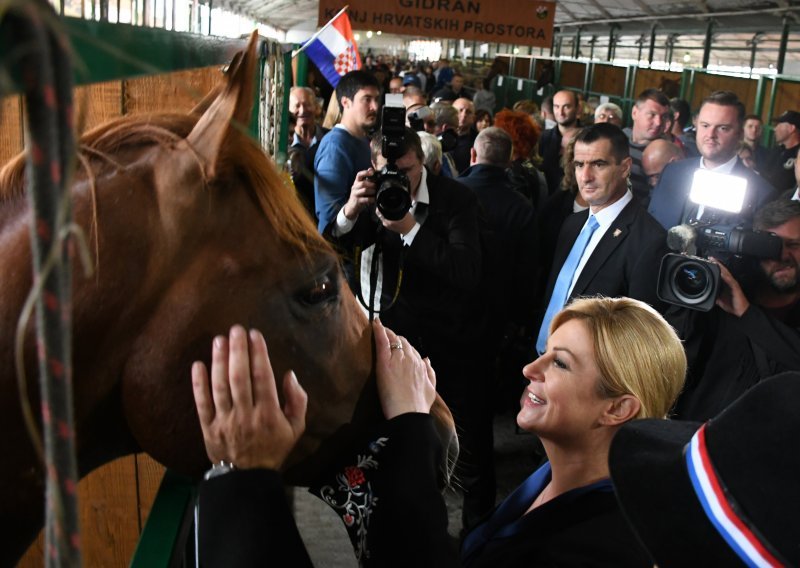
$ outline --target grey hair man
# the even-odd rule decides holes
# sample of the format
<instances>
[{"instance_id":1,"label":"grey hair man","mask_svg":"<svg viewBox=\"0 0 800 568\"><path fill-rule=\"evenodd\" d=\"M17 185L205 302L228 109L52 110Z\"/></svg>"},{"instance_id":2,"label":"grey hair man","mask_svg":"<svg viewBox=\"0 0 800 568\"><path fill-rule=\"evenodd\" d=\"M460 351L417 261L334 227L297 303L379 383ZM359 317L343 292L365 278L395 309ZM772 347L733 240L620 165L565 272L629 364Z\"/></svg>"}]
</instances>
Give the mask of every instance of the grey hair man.
<instances>
[{"instance_id":1,"label":"grey hair man","mask_svg":"<svg viewBox=\"0 0 800 568\"><path fill-rule=\"evenodd\" d=\"M594 114L594 122L597 123L608 122L620 127L622 127L622 109L614 103L608 102L598 105Z\"/></svg>"}]
</instances>

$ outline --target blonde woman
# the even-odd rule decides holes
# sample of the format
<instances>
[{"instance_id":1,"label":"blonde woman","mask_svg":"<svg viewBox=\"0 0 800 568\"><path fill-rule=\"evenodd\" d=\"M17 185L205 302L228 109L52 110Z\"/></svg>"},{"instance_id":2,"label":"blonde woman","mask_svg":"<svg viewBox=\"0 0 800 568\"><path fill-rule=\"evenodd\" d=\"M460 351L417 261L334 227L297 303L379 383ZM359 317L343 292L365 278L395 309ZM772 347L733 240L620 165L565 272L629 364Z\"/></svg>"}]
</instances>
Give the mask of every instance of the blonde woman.
<instances>
[{"instance_id":1,"label":"blonde woman","mask_svg":"<svg viewBox=\"0 0 800 568\"><path fill-rule=\"evenodd\" d=\"M633 299L588 298L576 300L553 318L546 352L522 370L530 383L523 393L517 422L520 427L539 436L549 460L538 469L497 508L490 518L467 536L461 549L464 566L653 566L627 525L618 506L609 477L608 454L612 438L624 423L641 418L665 418L684 383L686 360L683 348L672 327L649 305Z\"/></svg>"}]
</instances>

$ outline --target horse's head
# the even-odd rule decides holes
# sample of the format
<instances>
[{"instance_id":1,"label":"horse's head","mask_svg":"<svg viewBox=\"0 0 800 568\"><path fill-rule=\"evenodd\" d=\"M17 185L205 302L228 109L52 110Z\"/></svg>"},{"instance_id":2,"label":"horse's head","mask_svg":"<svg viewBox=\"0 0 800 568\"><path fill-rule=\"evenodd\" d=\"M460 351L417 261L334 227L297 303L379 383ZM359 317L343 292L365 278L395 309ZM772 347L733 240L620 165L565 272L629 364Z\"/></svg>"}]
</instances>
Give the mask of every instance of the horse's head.
<instances>
[{"instance_id":1,"label":"horse's head","mask_svg":"<svg viewBox=\"0 0 800 568\"><path fill-rule=\"evenodd\" d=\"M292 367L309 395L307 431L290 459L289 480L305 484L333 449L323 444L344 423L377 420L380 415L372 375L372 330L345 282L335 252L319 235L290 185L244 129L252 114L257 41L254 35L248 50L231 64L222 90L193 115L157 115L128 117L95 129L81 140L82 156L73 194L75 219L84 229L96 263L96 274L86 277L76 271L74 293L75 396L79 451L83 469L89 469L113 457L141 448L171 469L196 474L207 465L192 397L189 373L192 360L209 360L211 339L237 322L264 332L277 376ZM447 446L455 442L452 419L440 400L436 407Z\"/></svg>"}]
</instances>

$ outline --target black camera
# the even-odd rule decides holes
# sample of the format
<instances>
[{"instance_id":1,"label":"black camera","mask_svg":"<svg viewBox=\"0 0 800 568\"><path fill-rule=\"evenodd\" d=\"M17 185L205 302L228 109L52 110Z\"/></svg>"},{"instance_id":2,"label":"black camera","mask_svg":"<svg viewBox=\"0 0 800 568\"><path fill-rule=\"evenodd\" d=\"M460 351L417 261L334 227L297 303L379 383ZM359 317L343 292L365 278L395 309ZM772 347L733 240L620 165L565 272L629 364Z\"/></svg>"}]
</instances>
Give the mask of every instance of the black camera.
<instances>
[{"instance_id":1,"label":"black camera","mask_svg":"<svg viewBox=\"0 0 800 568\"><path fill-rule=\"evenodd\" d=\"M409 178L397 168L396 161L406 153L407 149L404 142L405 134L405 109L402 103L402 95L389 93L386 97L386 103L382 109L381 120L382 154L388 163L371 179L377 187L376 198L376 206L385 219L396 221L402 219L411 207L410 185Z\"/></svg>"},{"instance_id":2,"label":"black camera","mask_svg":"<svg viewBox=\"0 0 800 568\"><path fill-rule=\"evenodd\" d=\"M713 308L720 289L720 268L702 256L714 255L727 258L744 256L758 259L779 258L782 250L782 240L772 233L747 230L739 226L709 224L694 220L689 223L671 228L668 233L668 246L681 254L667 254L663 259L660 267L657 294L663 301L701 311L708 311Z\"/></svg>"},{"instance_id":3,"label":"black camera","mask_svg":"<svg viewBox=\"0 0 800 568\"><path fill-rule=\"evenodd\" d=\"M419 132L424 131L426 119L432 119L434 114L430 107L422 106L410 113L409 113L407 118L409 125L414 131Z\"/></svg>"}]
</instances>

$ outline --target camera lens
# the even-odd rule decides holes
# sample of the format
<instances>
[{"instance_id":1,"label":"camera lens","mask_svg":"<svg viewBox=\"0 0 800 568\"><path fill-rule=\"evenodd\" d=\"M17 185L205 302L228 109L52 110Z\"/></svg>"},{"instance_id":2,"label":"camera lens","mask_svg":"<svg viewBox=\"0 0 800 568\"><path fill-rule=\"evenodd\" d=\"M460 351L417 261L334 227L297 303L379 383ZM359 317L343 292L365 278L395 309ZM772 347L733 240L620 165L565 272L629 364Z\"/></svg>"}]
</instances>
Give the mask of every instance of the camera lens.
<instances>
[{"instance_id":1,"label":"camera lens","mask_svg":"<svg viewBox=\"0 0 800 568\"><path fill-rule=\"evenodd\" d=\"M382 183L376 195L376 204L381 213L386 219L393 220L399 220L403 218L411 205L411 201L410 196L404 184L404 179L389 178Z\"/></svg>"},{"instance_id":2,"label":"camera lens","mask_svg":"<svg viewBox=\"0 0 800 568\"><path fill-rule=\"evenodd\" d=\"M686 261L675 266L672 275L672 287L675 294L680 300L690 305L701 303L707 299L712 291L712 285L713 279L707 267L703 264L696 261Z\"/></svg>"}]
</instances>

